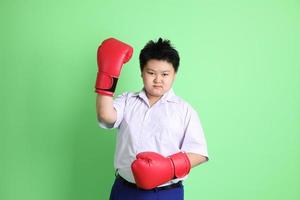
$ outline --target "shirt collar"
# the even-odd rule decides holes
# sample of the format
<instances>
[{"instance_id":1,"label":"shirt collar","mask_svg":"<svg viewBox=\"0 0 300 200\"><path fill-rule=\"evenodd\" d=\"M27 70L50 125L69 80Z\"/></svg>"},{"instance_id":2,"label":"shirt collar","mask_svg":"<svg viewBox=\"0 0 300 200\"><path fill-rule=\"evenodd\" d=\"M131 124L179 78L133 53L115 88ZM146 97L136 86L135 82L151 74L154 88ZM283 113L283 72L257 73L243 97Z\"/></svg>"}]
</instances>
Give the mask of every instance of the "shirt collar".
<instances>
[{"instance_id":1,"label":"shirt collar","mask_svg":"<svg viewBox=\"0 0 300 200\"><path fill-rule=\"evenodd\" d=\"M175 94L172 88L164 94L159 101L164 102L171 102L178 103L179 101L178 97ZM138 96L146 102L148 102L148 97L146 95L144 87L140 92L136 92L133 96Z\"/></svg>"}]
</instances>

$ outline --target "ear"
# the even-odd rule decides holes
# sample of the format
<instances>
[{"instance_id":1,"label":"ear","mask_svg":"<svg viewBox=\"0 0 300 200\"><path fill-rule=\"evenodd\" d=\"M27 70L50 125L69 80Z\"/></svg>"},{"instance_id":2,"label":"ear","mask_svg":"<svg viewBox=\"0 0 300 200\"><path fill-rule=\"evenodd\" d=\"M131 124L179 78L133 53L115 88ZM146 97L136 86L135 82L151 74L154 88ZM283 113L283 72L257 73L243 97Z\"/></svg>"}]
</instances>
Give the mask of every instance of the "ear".
<instances>
[{"instance_id":1,"label":"ear","mask_svg":"<svg viewBox=\"0 0 300 200\"><path fill-rule=\"evenodd\" d=\"M143 71L140 71L140 75L143 79Z\"/></svg>"}]
</instances>

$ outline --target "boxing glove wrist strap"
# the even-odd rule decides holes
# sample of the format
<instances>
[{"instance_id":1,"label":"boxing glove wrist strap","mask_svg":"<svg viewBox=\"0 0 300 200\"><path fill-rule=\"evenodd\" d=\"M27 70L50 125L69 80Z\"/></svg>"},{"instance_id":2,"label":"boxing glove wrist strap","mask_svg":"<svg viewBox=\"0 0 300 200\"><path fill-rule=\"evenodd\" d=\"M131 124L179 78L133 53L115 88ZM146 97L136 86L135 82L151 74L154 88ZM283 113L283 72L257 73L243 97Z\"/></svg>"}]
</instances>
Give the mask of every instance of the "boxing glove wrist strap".
<instances>
[{"instance_id":1,"label":"boxing glove wrist strap","mask_svg":"<svg viewBox=\"0 0 300 200\"><path fill-rule=\"evenodd\" d=\"M118 78L109 76L109 75L103 73L99 73L98 71L96 83L95 90L96 93L106 95L113 96L115 91L118 80Z\"/></svg>"}]
</instances>

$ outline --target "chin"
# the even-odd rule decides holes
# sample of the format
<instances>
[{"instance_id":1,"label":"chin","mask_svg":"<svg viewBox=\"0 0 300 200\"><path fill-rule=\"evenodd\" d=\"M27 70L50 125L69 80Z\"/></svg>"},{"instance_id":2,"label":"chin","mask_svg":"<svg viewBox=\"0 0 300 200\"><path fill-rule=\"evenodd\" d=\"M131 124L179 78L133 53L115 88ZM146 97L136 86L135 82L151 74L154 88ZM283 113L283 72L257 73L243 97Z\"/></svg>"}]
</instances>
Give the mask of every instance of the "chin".
<instances>
[{"instance_id":1,"label":"chin","mask_svg":"<svg viewBox=\"0 0 300 200\"><path fill-rule=\"evenodd\" d=\"M150 92L149 94L154 97L160 97L165 93L161 92Z\"/></svg>"},{"instance_id":2,"label":"chin","mask_svg":"<svg viewBox=\"0 0 300 200\"><path fill-rule=\"evenodd\" d=\"M159 97L163 95L163 93L159 93L155 92L153 93L151 93L150 92L151 96Z\"/></svg>"}]
</instances>

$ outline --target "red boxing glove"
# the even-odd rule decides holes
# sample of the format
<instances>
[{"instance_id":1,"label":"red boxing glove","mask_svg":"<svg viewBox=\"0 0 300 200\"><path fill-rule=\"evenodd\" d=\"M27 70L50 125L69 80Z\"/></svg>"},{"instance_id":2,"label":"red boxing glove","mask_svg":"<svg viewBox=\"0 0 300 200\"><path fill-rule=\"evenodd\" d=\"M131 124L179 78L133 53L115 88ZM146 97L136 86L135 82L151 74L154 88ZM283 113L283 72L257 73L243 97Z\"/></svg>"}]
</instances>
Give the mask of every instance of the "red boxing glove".
<instances>
[{"instance_id":1,"label":"red boxing glove","mask_svg":"<svg viewBox=\"0 0 300 200\"><path fill-rule=\"evenodd\" d=\"M189 173L191 166L189 159L185 153L181 152L172 155L168 157L165 157L157 153L153 152L141 152L136 157L137 159L132 163L131 167L137 186L144 189L152 189L171 180L175 178L179 178L183 177Z\"/></svg>"},{"instance_id":2,"label":"red boxing glove","mask_svg":"<svg viewBox=\"0 0 300 200\"><path fill-rule=\"evenodd\" d=\"M101 45L99 46L97 54L98 70L97 78L95 88L96 93L104 95L113 96L115 91L116 86L123 64L129 61L131 57L133 52L133 48L127 44L124 43L114 38L110 38L103 41Z\"/></svg>"}]
</instances>

